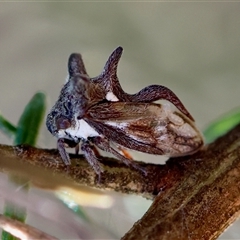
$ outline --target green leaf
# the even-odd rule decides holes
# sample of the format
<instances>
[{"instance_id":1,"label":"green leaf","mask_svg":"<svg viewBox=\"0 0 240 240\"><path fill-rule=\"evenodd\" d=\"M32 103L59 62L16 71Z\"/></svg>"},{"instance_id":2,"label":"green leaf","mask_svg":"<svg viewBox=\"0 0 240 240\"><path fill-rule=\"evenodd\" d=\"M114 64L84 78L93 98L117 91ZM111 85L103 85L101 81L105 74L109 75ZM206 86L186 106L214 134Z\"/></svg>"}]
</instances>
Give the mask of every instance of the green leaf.
<instances>
[{"instance_id":1,"label":"green leaf","mask_svg":"<svg viewBox=\"0 0 240 240\"><path fill-rule=\"evenodd\" d=\"M25 108L24 111L19 120L17 128L16 135L14 142L15 145L23 144L27 144L33 146L35 146L40 127L45 113L46 105L46 99L45 94L39 92L35 94Z\"/></svg>"},{"instance_id":2,"label":"green leaf","mask_svg":"<svg viewBox=\"0 0 240 240\"><path fill-rule=\"evenodd\" d=\"M27 144L33 146L36 144L37 139L40 127L45 113L46 105L46 98L44 94L39 92L35 94L25 108L19 120L17 128L12 125L2 117L3 129L7 131L8 135L15 135L14 144L18 145L21 144ZM4 209L4 215L13 218L11 219L16 219L22 222L25 222L26 216L26 209L10 203L6 201ZM5 231L2 231L2 240L16 240L18 239ZM9 180L17 184L17 185L21 185L22 180L14 176L10 176ZM26 191L28 191L28 185L25 185Z\"/></svg>"},{"instance_id":3,"label":"green leaf","mask_svg":"<svg viewBox=\"0 0 240 240\"><path fill-rule=\"evenodd\" d=\"M238 110L231 111L231 112L224 115L220 118L211 123L205 130L203 134L204 134L205 139L206 143L208 143L212 142L219 137L223 135L229 131L233 128L238 124L240 123L240 109L236 109Z\"/></svg>"},{"instance_id":4,"label":"green leaf","mask_svg":"<svg viewBox=\"0 0 240 240\"><path fill-rule=\"evenodd\" d=\"M2 231L2 238L0 239L5 240L20 240L9 233L5 231Z\"/></svg>"},{"instance_id":5,"label":"green leaf","mask_svg":"<svg viewBox=\"0 0 240 240\"><path fill-rule=\"evenodd\" d=\"M8 136L8 137L13 138L15 137L16 131L17 130L16 127L7 120L0 114L0 130Z\"/></svg>"}]
</instances>

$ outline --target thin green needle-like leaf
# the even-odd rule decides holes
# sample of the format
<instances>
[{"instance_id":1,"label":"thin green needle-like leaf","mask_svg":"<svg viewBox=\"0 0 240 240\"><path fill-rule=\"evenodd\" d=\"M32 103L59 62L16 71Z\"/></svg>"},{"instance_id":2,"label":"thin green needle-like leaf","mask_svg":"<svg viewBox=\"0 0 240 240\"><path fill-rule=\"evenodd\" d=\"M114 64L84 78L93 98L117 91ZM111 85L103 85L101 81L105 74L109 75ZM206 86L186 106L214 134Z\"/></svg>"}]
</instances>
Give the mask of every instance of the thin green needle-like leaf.
<instances>
[{"instance_id":1,"label":"thin green needle-like leaf","mask_svg":"<svg viewBox=\"0 0 240 240\"><path fill-rule=\"evenodd\" d=\"M14 138L16 133L16 127L7 120L0 114L0 130L9 137L12 138Z\"/></svg>"},{"instance_id":2,"label":"thin green needle-like leaf","mask_svg":"<svg viewBox=\"0 0 240 240\"><path fill-rule=\"evenodd\" d=\"M20 118L18 123L16 135L15 139L14 144L18 145L21 144L27 144L33 146L37 143L36 142L39 131L44 115L46 107L46 99L45 94L38 92L40 93L36 93L30 101L25 108L23 113Z\"/></svg>"},{"instance_id":3,"label":"thin green needle-like leaf","mask_svg":"<svg viewBox=\"0 0 240 240\"><path fill-rule=\"evenodd\" d=\"M227 114L218 119L212 123L207 127L203 133L207 144L213 141L217 138L223 135L229 131L233 128L239 123L240 123L240 109L238 109L238 110Z\"/></svg>"},{"instance_id":4,"label":"thin green needle-like leaf","mask_svg":"<svg viewBox=\"0 0 240 240\"><path fill-rule=\"evenodd\" d=\"M18 124L17 129L15 129L15 135L14 144L18 145L21 144L27 144L33 146L36 144L37 138L39 131L44 115L46 107L46 102L44 93L36 93L32 98L25 108L23 113L20 118ZM12 204L6 201L4 209L4 215L13 218L11 219L16 219L22 222L25 222L26 216L26 209ZM2 233L2 240L16 240L18 239L4 230ZM14 176L10 176L9 180L17 184L17 185L21 185L22 179L18 179L18 178ZM25 185L26 191L28 190L28 185Z\"/></svg>"}]
</instances>

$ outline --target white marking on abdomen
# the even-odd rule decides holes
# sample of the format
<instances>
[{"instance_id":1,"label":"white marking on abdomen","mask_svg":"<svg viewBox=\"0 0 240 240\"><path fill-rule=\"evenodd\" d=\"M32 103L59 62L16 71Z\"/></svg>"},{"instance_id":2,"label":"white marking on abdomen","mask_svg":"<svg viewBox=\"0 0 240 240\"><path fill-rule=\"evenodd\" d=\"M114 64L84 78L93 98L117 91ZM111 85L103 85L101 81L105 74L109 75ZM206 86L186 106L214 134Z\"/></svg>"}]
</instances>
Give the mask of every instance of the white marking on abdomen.
<instances>
[{"instance_id":1,"label":"white marking on abdomen","mask_svg":"<svg viewBox=\"0 0 240 240\"><path fill-rule=\"evenodd\" d=\"M73 126L67 129L61 129L58 133L58 137L63 138L69 138L68 134L69 135L74 139L79 138L83 139L87 139L88 137L92 137L99 136L100 134L88 124L85 120L81 119L82 120L76 120L76 123L74 127Z\"/></svg>"}]
</instances>

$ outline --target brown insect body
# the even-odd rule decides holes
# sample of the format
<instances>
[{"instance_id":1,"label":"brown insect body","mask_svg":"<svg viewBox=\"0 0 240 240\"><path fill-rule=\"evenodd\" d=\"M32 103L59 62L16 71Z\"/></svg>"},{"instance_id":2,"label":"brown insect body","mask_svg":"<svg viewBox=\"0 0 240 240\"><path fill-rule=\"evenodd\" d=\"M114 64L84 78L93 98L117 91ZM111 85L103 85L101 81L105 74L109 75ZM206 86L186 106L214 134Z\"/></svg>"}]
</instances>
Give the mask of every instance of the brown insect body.
<instances>
[{"instance_id":1,"label":"brown insect body","mask_svg":"<svg viewBox=\"0 0 240 240\"><path fill-rule=\"evenodd\" d=\"M111 153L126 164L145 173L146 171L115 149L114 144L127 148L147 153L172 156L178 156L191 154L197 151L203 144L203 140L200 133L195 126L193 118L175 94L166 87L158 85L152 85L145 88L135 94L128 94L123 91L117 77L117 65L122 53L122 49L120 46L112 53L107 62L102 73L98 77L90 78L87 74L80 54L71 54L68 65L69 71L69 79L62 89L58 100L50 112L47 117L46 125L51 133L58 138L58 148L63 160L66 165L70 165L70 160L65 148L66 145L71 147L76 146L81 142L81 149L89 163L100 177L102 170L96 155L96 150L95 146L100 149ZM169 105L156 104L152 102L160 99L164 99L169 101L180 110L173 110Z\"/></svg>"},{"instance_id":2,"label":"brown insect body","mask_svg":"<svg viewBox=\"0 0 240 240\"><path fill-rule=\"evenodd\" d=\"M121 86L118 79L117 74L117 67L121 56L123 51L122 47L117 47L113 52L108 59L101 74L96 77L91 79L94 83L96 85L100 86L100 88L104 89L105 93L112 92L118 99L118 101L129 102L145 102L143 103L153 102L162 99L166 100L172 103L176 107L184 114L189 117L193 122L194 120L191 115L185 107L180 100L171 90L164 86L160 85L151 85L144 88L135 94L129 94L124 91Z\"/></svg>"},{"instance_id":3,"label":"brown insect body","mask_svg":"<svg viewBox=\"0 0 240 240\"><path fill-rule=\"evenodd\" d=\"M195 126L193 122L180 112L174 111L169 106L165 105L150 103L111 102L110 102L95 105L86 112L86 122L109 140L127 148L147 153L171 156L180 156L193 153L202 145L202 139L201 135Z\"/></svg>"}]
</instances>

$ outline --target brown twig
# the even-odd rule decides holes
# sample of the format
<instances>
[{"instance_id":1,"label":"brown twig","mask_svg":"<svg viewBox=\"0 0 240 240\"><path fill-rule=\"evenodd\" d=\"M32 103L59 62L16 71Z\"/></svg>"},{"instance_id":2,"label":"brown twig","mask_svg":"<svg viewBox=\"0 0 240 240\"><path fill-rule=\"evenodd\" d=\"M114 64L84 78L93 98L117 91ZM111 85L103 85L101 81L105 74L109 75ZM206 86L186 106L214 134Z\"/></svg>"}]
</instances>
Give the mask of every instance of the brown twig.
<instances>
[{"instance_id":1,"label":"brown twig","mask_svg":"<svg viewBox=\"0 0 240 240\"><path fill-rule=\"evenodd\" d=\"M58 172L63 174L66 179L62 181L66 183L69 179L79 183L104 189L111 189L125 193L133 193L141 195L145 197L154 199L153 203L147 212L122 239L215 239L239 216L240 206L240 124L227 134L194 155L178 158L168 160L166 165L158 165L141 163L149 172L147 177L143 176L141 173L131 169L113 159L103 158L104 172L100 183L98 183L98 177L87 163L82 157L71 156L72 164L68 170L62 162L56 150L46 150L23 146L12 147L10 146L0 145L0 154L12 158L16 158L20 161L36 166L40 166L51 170L54 174ZM8 163L0 163L3 169L11 168L7 165L12 161L8 161Z\"/></svg>"},{"instance_id":2,"label":"brown twig","mask_svg":"<svg viewBox=\"0 0 240 240\"><path fill-rule=\"evenodd\" d=\"M54 237L49 235L38 229L26 224L14 219L12 219L1 214L0 215L0 227L6 231L10 233L14 236L20 239L30 240L33 239L39 239L52 240L56 240L58 239Z\"/></svg>"}]
</instances>

